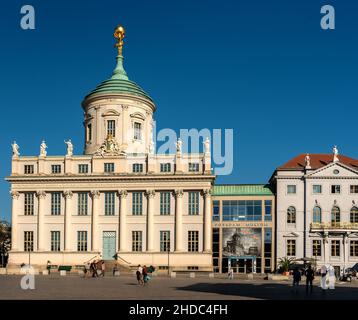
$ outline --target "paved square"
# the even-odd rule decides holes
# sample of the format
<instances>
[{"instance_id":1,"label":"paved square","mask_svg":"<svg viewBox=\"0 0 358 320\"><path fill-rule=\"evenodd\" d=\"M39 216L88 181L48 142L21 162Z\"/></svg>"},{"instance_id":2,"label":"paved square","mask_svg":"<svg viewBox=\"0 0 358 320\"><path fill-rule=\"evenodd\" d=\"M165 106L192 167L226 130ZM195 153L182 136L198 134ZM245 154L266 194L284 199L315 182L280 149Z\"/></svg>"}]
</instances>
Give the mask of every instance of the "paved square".
<instances>
[{"instance_id":1,"label":"paved square","mask_svg":"<svg viewBox=\"0 0 358 320\"><path fill-rule=\"evenodd\" d=\"M60 276L56 274L48 276L39 275L35 277L35 290L23 290L20 286L21 276L10 275L6 276L0 276L0 299L129 299L133 300L150 299L160 300L167 299L183 300L202 299L208 300L237 299L242 300L263 299L358 299L358 280L351 283L337 283L335 290L328 290L324 295L318 285L318 281L315 282L314 292L310 295L306 295L303 282L297 294L293 293L290 281L250 280L237 279L231 280L223 278L213 278L203 277L191 278L187 275L171 279L163 276L153 277L149 284L143 287L138 285L135 276L125 275L118 277L109 276L104 278L85 278L75 275Z\"/></svg>"}]
</instances>

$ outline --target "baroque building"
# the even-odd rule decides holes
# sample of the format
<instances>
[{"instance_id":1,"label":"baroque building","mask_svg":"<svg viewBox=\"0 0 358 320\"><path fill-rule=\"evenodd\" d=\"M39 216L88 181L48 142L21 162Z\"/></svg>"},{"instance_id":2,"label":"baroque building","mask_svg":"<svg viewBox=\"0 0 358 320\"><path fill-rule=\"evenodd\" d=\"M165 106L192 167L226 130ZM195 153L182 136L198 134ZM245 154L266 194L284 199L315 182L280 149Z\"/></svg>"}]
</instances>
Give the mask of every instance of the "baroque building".
<instances>
[{"instance_id":1,"label":"baroque building","mask_svg":"<svg viewBox=\"0 0 358 320\"><path fill-rule=\"evenodd\" d=\"M12 145L13 151L11 175L5 179L11 184L12 208L12 246L8 264L15 267L30 261L32 265L44 266L48 261L56 265L80 265L94 258L114 260L123 265L134 266L139 264L154 265L162 269L181 270L212 270L212 238L211 191L215 177L211 170L210 142L206 140L204 153L182 154L181 139L177 143L176 154L156 154L153 138L153 116L157 108L151 97L134 82L129 79L123 66L122 48L125 31L120 25L115 30L118 52L116 66L110 79L104 81L86 96L82 103L85 133L84 154L74 156L72 142L67 140L67 155L48 155L45 140L40 147L40 154L33 156L20 156L16 142Z\"/></svg>"},{"instance_id":2,"label":"baroque building","mask_svg":"<svg viewBox=\"0 0 358 320\"><path fill-rule=\"evenodd\" d=\"M277 216L277 258L287 257L306 258L311 258L318 267L327 264L334 266L338 275L345 269L358 263L358 160L342 155L338 155L338 150L334 146L332 154L301 154L276 169L270 180L276 190Z\"/></svg>"}]
</instances>

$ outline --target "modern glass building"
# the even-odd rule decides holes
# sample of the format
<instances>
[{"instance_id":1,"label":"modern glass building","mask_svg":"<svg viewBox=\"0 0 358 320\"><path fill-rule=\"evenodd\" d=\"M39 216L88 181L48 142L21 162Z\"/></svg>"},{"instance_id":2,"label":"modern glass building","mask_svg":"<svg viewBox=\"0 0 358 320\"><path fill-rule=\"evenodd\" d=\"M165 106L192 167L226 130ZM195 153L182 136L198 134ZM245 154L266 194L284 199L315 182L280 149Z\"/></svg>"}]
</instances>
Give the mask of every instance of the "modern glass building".
<instances>
[{"instance_id":1,"label":"modern glass building","mask_svg":"<svg viewBox=\"0 0 358 320\"><path fill-rule=\"evenodd\" d=\"M214 272L227 273L230 266L235 273L263 273L273 271L275 266L274 251L275 247L274 243L275 227L275 198L273 193L268 185L215 185L213 191L213 262Z\"/></svg>"}]
</instances>

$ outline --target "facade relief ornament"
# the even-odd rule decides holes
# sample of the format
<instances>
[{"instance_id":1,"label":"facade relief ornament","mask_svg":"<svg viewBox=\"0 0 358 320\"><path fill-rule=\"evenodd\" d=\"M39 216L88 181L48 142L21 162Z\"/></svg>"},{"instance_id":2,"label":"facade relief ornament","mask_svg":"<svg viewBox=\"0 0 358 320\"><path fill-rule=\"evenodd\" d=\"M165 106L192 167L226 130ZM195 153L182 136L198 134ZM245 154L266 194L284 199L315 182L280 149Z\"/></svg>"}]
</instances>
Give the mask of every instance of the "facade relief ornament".
<instances>
[{"instance_id":1,"label":"facade relief ornament","mask_svg":"<svg viewBox=\"0 0 358 320\"><path fill-rule=\"evenodd\" d=\"M125 155L125 152L122 150L120 150L120 147L118 143L114 137L110 134L108 134L106 139L105 140L102 144L100 148L95 152L95 155L100 155L103 157L106 155L111 155L109 156L118 155Z\"/></svg>"},{"instance_id":2,"label":"facade relief ornament","mask_svg":"<svg viewBox=\"0 0 358 320\"><path fill-rule=\"evenodd\" d=\"M96 190L92 190L91 193L92 198L97 199L100 197L100 191Z\"/></svg>"},{"instance_id":3,"label":"facade relief ornament","mask_svg":"<svg viewBox=\"0 0 358 320\"><path fill-rule=\"evenodd\" d=\"M184 194L184 191L182 189L178 189L174 191L175 196L178 198L182 198Z\"/></svg>"},{"instance_id":4,"label":"facade relief ornament","mask_svg":"<svg viewBox=\"0 0 358 320\"><path fill-rule=\"evenodd\" d=\"M40 199L44 199L46 196L46 192L42 190L36 192L36 196Z\"/></svg>"},{"instance_id":5,"label":"facade relief ornament","mask_svg":"<svg viewBox=\"0 0 358 320\"><path fill-rule=\"evenodd\" d=\"M178 138L177 142L176 143L176 150L177 154L181 154L182 152L182 146L183 142L182 142L181 138Z\"/></svg>"},{"instance_id":6,"label":"facade relief ornament","mask_svg":"<svg viewBox=\"0 0 358 320\"><path fill-rule=\"evenodd\" d=\"M10 190L10 192L12 199L18 199L20 195L21 194L17 191L12 190L11 192Z\"/></svg>"},{"instance_id":7,"label":"facade relief ornament","mask_svg":"<svg viewBox=\"0 0 358 320\"><path fill-rule=\"evenodd\" d=\"M204 142L204 150L205 154L210 154L210 140L207 136Z\"/></svg>"},{"instance_id":8,"label":"facade relief ornament","mask_svg":"<svg viewBox=\"0 0 358 320\"><path fill-rule=\"evenodd\" d=\"M310 157L308 153L307 153L305 157L305 168L307 169L311 169L310 162Z\"/></svg>"}]
</instances>

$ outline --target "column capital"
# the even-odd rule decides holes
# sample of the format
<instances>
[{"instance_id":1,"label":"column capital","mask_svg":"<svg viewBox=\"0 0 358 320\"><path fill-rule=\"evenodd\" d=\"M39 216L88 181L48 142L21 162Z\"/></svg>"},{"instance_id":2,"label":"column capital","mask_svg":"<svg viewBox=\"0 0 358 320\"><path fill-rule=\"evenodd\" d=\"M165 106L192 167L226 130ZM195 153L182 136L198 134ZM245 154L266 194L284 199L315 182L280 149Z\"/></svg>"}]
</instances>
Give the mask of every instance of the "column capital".
<instances>
[{"instance_id":1,"label":"column capital","mask_svg":"<svg viewBox=\"0 0 358 320\"><path fill-rule=\"evenodd\" d=\"M36 192L36 196L40 199L42 199L46 197L46 192L42 190L40 190Z\"/></svg>"},{"instance_id":2,"label":"column capital","mask_svg":"<svg viewBox=\"0 0 358 320\"><path fill-rule=\"evenodd\" d=\"M14 199L18 199L20 194L18 191L12 190L11 189L10 194L13 200Z\"/></svg>"},{"instance_id":3,"label":"column capital","mask_svg":"<svg viewBox=\"0 0 358 320\"><path fill-rule=\"evenodd\" d=\"M178 189L174 191L174 195L178 198L182 198L184 194L184 191L182 189Z\"/></svg>"},{"instance_id":4,"label":"column capital","mask_svg":"<svg viewBox=\"0 0 358 320\"><path fill-rule=\"evenodd\" d=\"M100 197L100 191L98 190L93 190L89 193L91 194L92 198L97 199Z\"/></svg>"},{"instance_id":5,"label":"column capital","mask_svg":"<svg viewBox=\"0 0 358 320\"><path fill-rule=\"evenodd\" d=\"M65 190L63 193L66 199L71 199L73 195L72 191L68 190Z\"/></svg>"},{"instance_id":6,"label":"column capital","mask_svg":"<svg viewBox=\"0 0 358 320\"><path fill-rule=\"evenodd\" d=\"M127 190L118 190L118 194L120 198L126 198L128 194Z\"/></svg>"},{"instance_id":7,"label":"column capital","mask_svg":"<svg viewBox=\"0 0 358 320\"><path fill-rule=\"evenodd\" d=\"M155 190L151 189L152 190L146 190L146 192L145 193L148 198L154 198L155 194Z\"/></svg>"},{"instance_id":8,"label":"column capital","mask_svg":"<svg viewBox=\"0 0 358 320\"><path fill-rule=\"evenodd\" d=\"M204 189L202 192L203 195L206 199L207 197L210 198L212 194L212 189Z\"/></svg>"}]
</instances>

